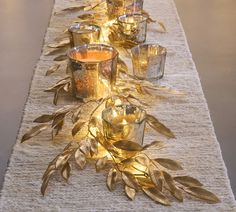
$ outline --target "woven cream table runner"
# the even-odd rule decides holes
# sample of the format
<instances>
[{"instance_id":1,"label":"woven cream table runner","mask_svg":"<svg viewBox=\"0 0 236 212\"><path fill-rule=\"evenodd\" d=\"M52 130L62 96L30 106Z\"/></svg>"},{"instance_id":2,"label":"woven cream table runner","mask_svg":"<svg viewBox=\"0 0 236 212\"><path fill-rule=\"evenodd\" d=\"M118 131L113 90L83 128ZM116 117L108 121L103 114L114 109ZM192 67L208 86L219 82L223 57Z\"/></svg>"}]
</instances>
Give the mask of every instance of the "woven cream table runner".
<instances>
[{"instance_id":1,"label":"woven cream table runner","mask_svg":"<svg viewBox=\"0 0 236 212\"><path fill-rule=\"evenodd\" d=\"M140 192L134 201L129 201L125 195L121 184L112 194L106 187L104 173L96 173L94 168L89 166L82 172L73 167L72 175L67 184L58 174L51 180L45 198L40 194L41 178L48 164L63 148L66 144L61 145L60 141L66 141L66 129L53 144L50 140L50 133L46 132L41 135L30 140L23 144L19 144L21 136L32 126L32 120L42 114L46 114L68 103L76 103L69 99L60 101L57 107L53 106L52 101L53 96L42 91L63 77L63 73L59 72L46 78L45 71L53 64L52 57L42 56L47 49L46 45L49 43L71 23L72 14L65 17L52 15L50 23L45 38L45 44L42 55L36 68L26 106L24 111L24 115L17 142L14 148L6 174L3 188L1 192L0 211L89 211L218 211L236 211L235 200L231 190L226 168L223 161L219 144L216 138L205 99L202 90L198 74L191 56L179 18L173 0L145 0L145 9L150 12L153 18L164 22L169 33L158 33L157 25L150 25L148 31L148 41L155 41L168 48L170 53L167 59L165 77L160 83L188 93L185 99L174 97L156 104L151 112L172 129L177 138L166 142L166 149L149 151L154 156L159 156L171 158L179 161L183 164L184 170L181 174L188 174L199 179L204 184L206 188L218 195L222 202L218 204L212 205L194 199L186 198L183 204L173 200L172 206L166 207L155 203ZM73 6L80 1L56 0L53 13L69 6ZM146 137L145 142L152 141Z\"/></svg>"}]
</instances>

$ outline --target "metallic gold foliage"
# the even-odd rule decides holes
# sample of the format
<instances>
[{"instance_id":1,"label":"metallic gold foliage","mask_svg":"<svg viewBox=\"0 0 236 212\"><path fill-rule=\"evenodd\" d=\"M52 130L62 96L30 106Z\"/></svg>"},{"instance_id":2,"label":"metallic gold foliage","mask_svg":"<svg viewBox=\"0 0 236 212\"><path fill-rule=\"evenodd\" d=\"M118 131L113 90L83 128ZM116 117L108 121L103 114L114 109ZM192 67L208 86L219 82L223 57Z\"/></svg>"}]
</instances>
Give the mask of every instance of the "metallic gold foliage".
<instances>
[{"instance_id":1,"label":"metallic gold foliage","mask_svg":"<svg viewBox=\"0 0 236 212\"><path fill-rule=\"evenodd\" d=\"M54 115L48 114L50 115L45 114L43 115L42 115L34 120L34 122L39 123L44 123L52 121L54 119Z\"/></svg>"},{"instance_id":2,"label":"metallic gold foliage","mask_svg":"<svg viewBox=\"0 0 236 212\"><path fill-rule=\"evenodd\" d=\"M162 172L158 170L152 165L151 164L148 168L149 176L154 185L161 191L163 190L163 181Z\"/></svg>"},{"instance_id":3,"label":"metallic gold foliage","mask_svg":"<svg viewBox=\"0 0 236 212\"><path fill-rule=\"evenodd\" d=\"M95 166L96 168L97 173L98 172L104 168L107 164L108 160L108 157L106 156L102 158L99 158L96 162Z\"/></svg>"},{"instance_id":4,"label":"metallic gold foliage","mask_svg":"<svg viewBox=\"0 0 236 212\"><path fill-rule=\"evenodd\" d=\"M155 117L151 115L148 114L147 117L147 122L153 129L169 138L175 138L175 136L172 131L163 124Z\"/></svg>"},{"instance_id":5,"label":"metallic gold foliage","mask_svg":"<svg viewBox=\"0 0 236 212\"><path fill-rule=\"evenodd\" d=\"M71 171L71 165L67 162L63 167L61 170L61 174L64 179L67 180L69 179Z\"/></svg>"},{"instance_id":6,"label":"metallic gold foliage","mask_svg":"<svg viewBox=\"0 0 236 212\"><path fill-rule=\"evenodd\" d=\"M125 192L129 199L134 200L136 194L136 190L126 185L125 186Z\"/></svg>"},{"instance_id":7,"label":"metallic gold foliage","mask_svg":"<svg viewBox=\"0 0 236 212\"><path fill-rule=\"evenodd\" d=\"M168 172L163 171L162 173L164 177L164 179L168 187L168 189L172 194L175 198L181 202L183 202L183 197L182 192L175 184L173 179L170 174L166 173Z\"/></svg>"},{"instance_id":8,"label":"metallic gold foliage","mask_svg":"<svg viewBox=\"0 0 236 212\"><path fill-rule=\"evenodd\" d=\"M87 161L95 163L96 171L106 170L109 168L106 181L107 186L110 191L114 190L116 185L119 180L124 184L125 193L130 200L134 200L137 192L141 190L151 199L156 202L166 206L170 205L170 195L174 196L178 201L183 202L183 193L187 194L210 203L216 203L220 202L219 198L211 192L203 188L203 185L195 178L188 176L172 176L167 170L174 172L184 169L179 163L171 159L165 158L157 158L151 159L145 151L153 147L157 151L164 147L163 142L159 141L153 141L143 146L132 141L124 140L110 140L103 134L103 126L100 119L101 109L107 107L112 107L122 104L132 104L140 107L145 108L151 105L153 99L163 100L170 96L175 95L183 96L183 93L168 87L159 85L143 80L139 80L130 74L126 63L126 59L130 59L130 54L129 49L139 44L129 40L122 35L116 21L107 22L106 9L106 1L102 0L81 5L65 8L53 15L65 15L76 16L74 22L78 22L93 23L101 26L106 33L101 36L101 42L107 42L116 47L119 52L120 57L117 64L118 72L117 83L110 95L97 100L82 100L75 105L68 105L61 108L50 114L43 114L33 121L40 124L31 129L23 135L21 143L37 135L46 129L50 129L53 137L59 133L63 128L65 123L69 120L71 121L71 130L74 141L70 142L49 164L43 175L42 180L41 192L44 196L50 180L58 171L67 182L71 174L71 163L74 162L78 165L79 169L85 169ZM66 29L59 37L54 39L54 43L48 44L47 50L43 55L55 56L54 61L64 61L68 59L64 52L69 45L68 30ZM63 92L70 94L71 90L71 80L70 76L66 76L44 91L54 93L54 98L53 102L56 106L59 95ZM168 138L175 138L174 133L154 116L148 114L146 120L147 124L156 131ZM164 23L152 19L147 11L142 11L148 18L148 23L157 23L160 28L158 32L167 32ZM52 65L46 72L46 76L53 74L59 70L63 62Z\"/></svg>"},{"instance_id":9,"label":"metallic gold foliage","mask_svg":"<svg viewBox=\"0 0 236 212\"><path fill-rule=\"evenodd\" d=\"M147 187L148 188L144 187L142 189L146 195L156 202L164 205L169 206L170 204L170 202L167 198L161 191L156 188L152 187L151 188Z\"/></svg>"},{"instance_id":10,"label":"metallic gold foliage","mask_svg":"<svg viewBox=\"0 0 236 212\"><path fill-rule=\"evenodd\" d=\"M128 151L141 151L143 149L141 145L137 143L130 141L125 140L121 140L119 141L118 141L113 144L116 148Z\"/></svg>"},{"instance_id":11,"label":"metallic gold foliage","mask_svg":"<svg viewBox=\"0 0 236 212\"><path fill-rule=\"evenodd\" d=\"M113 191L115 188L115 184L117 180L117 170L113 168L111 168L108 173L107 178L107 186L110 191Z\"/></svg>"},{"instance_id":12,"label":"metallic gold foliage","mask_svg":"<svg viewBox=\"0 0 236 212\"><path fill-rule=\"evenodd\" d=\"M24 135L21 140L21 144L22 143L27 140L37 135L43 131L49 128L49 125L47 124L42 124L38 125L34 127L25 134Z\"/></svg>"},{"instance_id":13,"label":"metallic gold foliage","mask_svg":"<svg viewBox=\"0 0 236 212\"><path fill-rule=\"evenodd\" d=\"M68 38L64 38L64 39L56 43L54 43L48 44L48 47L53 48L58 48L63 47L70 44L70 39Z\"/></svg>"},{"instance_id":14,"label":"metallic gold foliage","mask_svg":"<svg viewBox=\"0 0 236 212\"><path fill-rule=\"evenodd\" d=\"M139 186L137 181L133 174L129 172L125 171L123 172L122 173L122 179L126 185L136 190L137 191L139 190Z\"/></svg>"},{"instance_id":15,"label":"metallic gold foliage","mask_svg":"<svg viewBox=\"0 0 236 212\"><path fill-rule=\"evenodd\" d=\"M143 150L149 149L150 148L154 147L158 148L156 147L161 148L165 145L164 144L162 141L154 141L149 144L145 144L147 145L143 146Z\"/></svg>"},{"instance_id":16,"label":"metallic gold foliage","mask_svg":"<svg viewBox=\"0 0 236 212\"><path fill-rule=\"evenodd\" d=\"M61 55L60 55L54 58L53 60L56 61L63 61L67 60L67 55L63 54Z\"/></svg>"},{"instance_id":17,"label":"metallic gold foliage","mask_svg":"<svg viewBox=\"0 0 236 212\"><path fill-rule=\"evenodd\" d=\"M204 200L208 203L212 204L215 203L219 203L220 201L218 197L216 195L209 191L203 188L199 187L187 187L189 188L184 188L185 191L191 195L203 200Z\"/></svg>"},{"instance_id":18,"label":"metallic gold foliage","mask_svg":"<svg viewBox=\"0 0 236 212\"><path fill-rule=\"evenodd\" d=\"M54 64L54 65L50 67L47 71L45 75L48 76L54 73L60 68L60 64Z\"/></svg>"},{"instance_id":19,"label":"metallic gold foliage","mask_svg":"<svg viewBox=\"0 0 236 212\"><path fill-rule=\"evenodd\" d=\"M86 164L86 158L84 154L84 153L81 152L80 149L77 149L75 153L75 160L78 166L82 169L84 169L84 168Z\"/></svg>"},{"instance_id":20,"label":"metallic gold foliage","mask_svg":"<svg viewBox=\"0 0 236 212\"><path fill-rule=\"evenodd\" d=\"M77 6L79 7L75 6L74 7L70 7L63 9L60 11L54 13L54 15L58 15L64 13L70 13L82 11L87 7L85 6Z\"/></svg>"},{"instance_id":21,"label":"metallic gold foliage","mask_svg":"<svg viewBox=\"0 0 236 212\"><path fill-rule=\"evenodd\" d=\"M167 169L176 171L181 170L183 170L182 166L177 162L173 160L165 158L155 158L157 159L152 159L156 162Z\"/></svg>"},{"instance_id":22,"label":"metallic gold foliage","mask_svg":"<svg viewBox=\"0 0 236 212\"><path fill-rule=\"evenodd\" d=\"M84 122L78 121L73 127L72 132L72 136L74 136L79 132L86 122Z\"/></svg>"},{"instance_id":23,"label":"metallic gold foliage","mask_svg":"<svg viewBox=\"0 0 236 212\"><path fill-rule=\"evenodd\" d=\"M174 177L174 181L175 181L185 186L190 187L199 187L203 186L201 182L200 182L196 179L192 177L188 176L177 176L179 177Z\"/></svg>"}]
</instances>

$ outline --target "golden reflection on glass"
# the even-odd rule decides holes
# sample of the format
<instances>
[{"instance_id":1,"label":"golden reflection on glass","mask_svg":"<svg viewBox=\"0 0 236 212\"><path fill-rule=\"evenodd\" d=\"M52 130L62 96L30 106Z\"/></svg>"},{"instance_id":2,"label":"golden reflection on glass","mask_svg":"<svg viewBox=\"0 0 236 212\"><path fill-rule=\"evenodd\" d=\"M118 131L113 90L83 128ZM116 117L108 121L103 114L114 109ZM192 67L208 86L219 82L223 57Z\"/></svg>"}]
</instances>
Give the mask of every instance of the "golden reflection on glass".
<instances>
[{"instance_id":1,"label":"golden reflection on glass","mask_svg":"<svg viewBox=\"0 0 236 212\"><path fill-rule=\"evenodd\" d=\"M96 43L99 42L100 37L101 29L99 26L92 24L83 23L79 23L71 26L68 30L70 34L70 39L71 47L80 46L80 45Z\"/></svg>"},{"instance_id":2,"label":"golden reflection on glass","mask_svg":"<svg viewBox=\"0 0 236 212\"><path fill-rule=\"evenodd\" d=\"M68 51L68 55L69 59L68 68L71 75L72 83L72 88L74 96L78 98L100 98L109 95L112 89L115 85L116 78L117 64L118 52L112 47L107 45L99 44L90 44L73 48Z\"/></svg>"},{"instance_id":3,"label":"golden reflection on glass","mask_svg":"<svg viewBox=\"0 0 236 212\"><path fill-rule=\"evenodd\" d=\"M133 41L138 43L142 43L145 42L146 38L147 30L147 16L143 14L127 14L119 17L118 17L117 21L118 20L119 31L123 36L125 39Z\"/></svg>"},{"instance_id":4,"label":"golden reflection on glass","mask_svg":"<svg viewBox=\"0 0 236 212\"><path fill-rule=\"evenodd\" d=\"M105 135L107 139L115 141L123 140L127 140L132 141L138 143L142 145L144 136L145 120L146 116L146 112L143 110L135 106L131 105L119 105L121 106L110 107L106 109L102 112L103 125L104 135Z\"/></svg>"},{"instance_id":5,"label":"golden reflection on glass","mask_svg":"<svg viewBox=\"0 0 236 212\"><path fill-rule=\"evenodd\" d=\"M126 14L130 14L137 13L141 14L142 13L143 5L143 0L106 0L107 4L107 13L110 20L113 19L115 19L120 16Z\"/></svg>"},{"instance_id":6,"label":"golden reflection on glass","mask_svg":"<svg viewBox=\"0 0 236 212\"><path fill-rule=\"evenodd\" d=\"M166 59L167 49L157 44L144 44L133 47L131 50L133 67L133 73L137 78L142 79L150 80L154 79L161 79L164 75L165 63Z\"/></svg>"}]
</instances>

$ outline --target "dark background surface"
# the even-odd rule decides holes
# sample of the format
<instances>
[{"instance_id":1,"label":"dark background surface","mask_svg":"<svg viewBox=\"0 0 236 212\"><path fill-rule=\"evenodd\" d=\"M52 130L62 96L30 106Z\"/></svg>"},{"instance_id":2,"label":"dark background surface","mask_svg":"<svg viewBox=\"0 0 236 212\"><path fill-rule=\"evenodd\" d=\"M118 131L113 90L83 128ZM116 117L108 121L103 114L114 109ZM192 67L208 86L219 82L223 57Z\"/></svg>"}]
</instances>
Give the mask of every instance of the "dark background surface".
<instances>
[{"instance_id":1,"label":"dark background surface","mask_svg":"<svg viewBox=\"0 0 236 212\"><path fill-rule=\"evenodd\" d=\"M228 171L234 193L236 195L236 168L235 164L236 144L235 140L236 136L236 26L236 0L175 0L187 37L201 80L203 89L207 100L217 137L220 143L223 155ZM8 161L15 141L20 124L25 102L27 97L34 68L41 53L41 49L45 32L47 27L53 5L53 0L0 0L0 105L0 188L1 188Z\"/></svg>"}]
</instances>

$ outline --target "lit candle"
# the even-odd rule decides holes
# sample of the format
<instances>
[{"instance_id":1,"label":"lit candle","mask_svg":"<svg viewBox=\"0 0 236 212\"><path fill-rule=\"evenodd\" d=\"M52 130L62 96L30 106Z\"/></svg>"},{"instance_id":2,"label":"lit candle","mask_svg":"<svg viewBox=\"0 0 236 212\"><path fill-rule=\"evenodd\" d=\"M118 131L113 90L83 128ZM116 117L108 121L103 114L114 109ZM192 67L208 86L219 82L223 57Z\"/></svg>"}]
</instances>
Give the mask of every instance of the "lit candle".
<instances>
[{"instance_id":1,"label":"lit candle","mask_svg":"<svg viewBox=\"0 0 236 212\"><path fill-rule=\"evenodd\" d=\"M72 82L72 87L74 96L78 98L98 98L106 96L110 93L112 88L115 84L116 76L117 62L118 52L112 47L106 45L100 44L90 44L70 49L68 53L69 61L68 67L71 74Z\"/></svg>"},{"instance_id":2,"label":"lit candle","mask_svg":"<svg viewBox=\"0 0 236 212\"><path fill-rule=\"evenodd\" d=\"M135 41L133 42L141 43L145 42L146 38L147 28L147 16L143 14L128 14L118 17L119 32L128 40Z\"/></svg>"},{"instance_id":3,"label":"lit candle","mask_svg":"<svg viewBox=\"0 0 236 212\"><path fill-rule=\"evenodd\" d=\"M143 140L145 124L146 112L143 110L135 106L129 105L120 105L122 106L117 106L108 108L103 111L102 113L103 123L104 133L107 138L113 140L113 141L126 140L135 142L141 144L143 143Z\"/></svg>"},{"instance_id":4,"label":"lit candle","mask_svg":"<svg viewBox=\"0 0 236 212\"><path fill-rule=\"evenodd\" d=\"M159 79L163 77L166 57L167 52L166 48L163 47L157 44L143 44L133 47L131 50L133 66L133 72L136 77L140 79L144 79L148 80Z\"/></svg>"},{"instance_id":5,"label":"lit candle","mask_svg":"<svg viewBox=\"0 0 236 212\"><path fill-rule=\"evenodd\" d=\"M99 41L101 29L99 26L92 24L80 23L78 24L72 25L68 30L70 34L70 39L71 47L79 46L81 45L95 43Z\"/></svg>"},{"instance_id":6,"label":"lit candle","mask_svg":"<svg viewBox=\"0 0 236 212\"><path fill-rule=\"evenodd\" d=\"M110 20L113 19L114 19L124 14L130 14L137 13L141 14L142 13L143 5L143 0L106 0L107 6L107 13Z\"/></svg>"}]
</instances>

